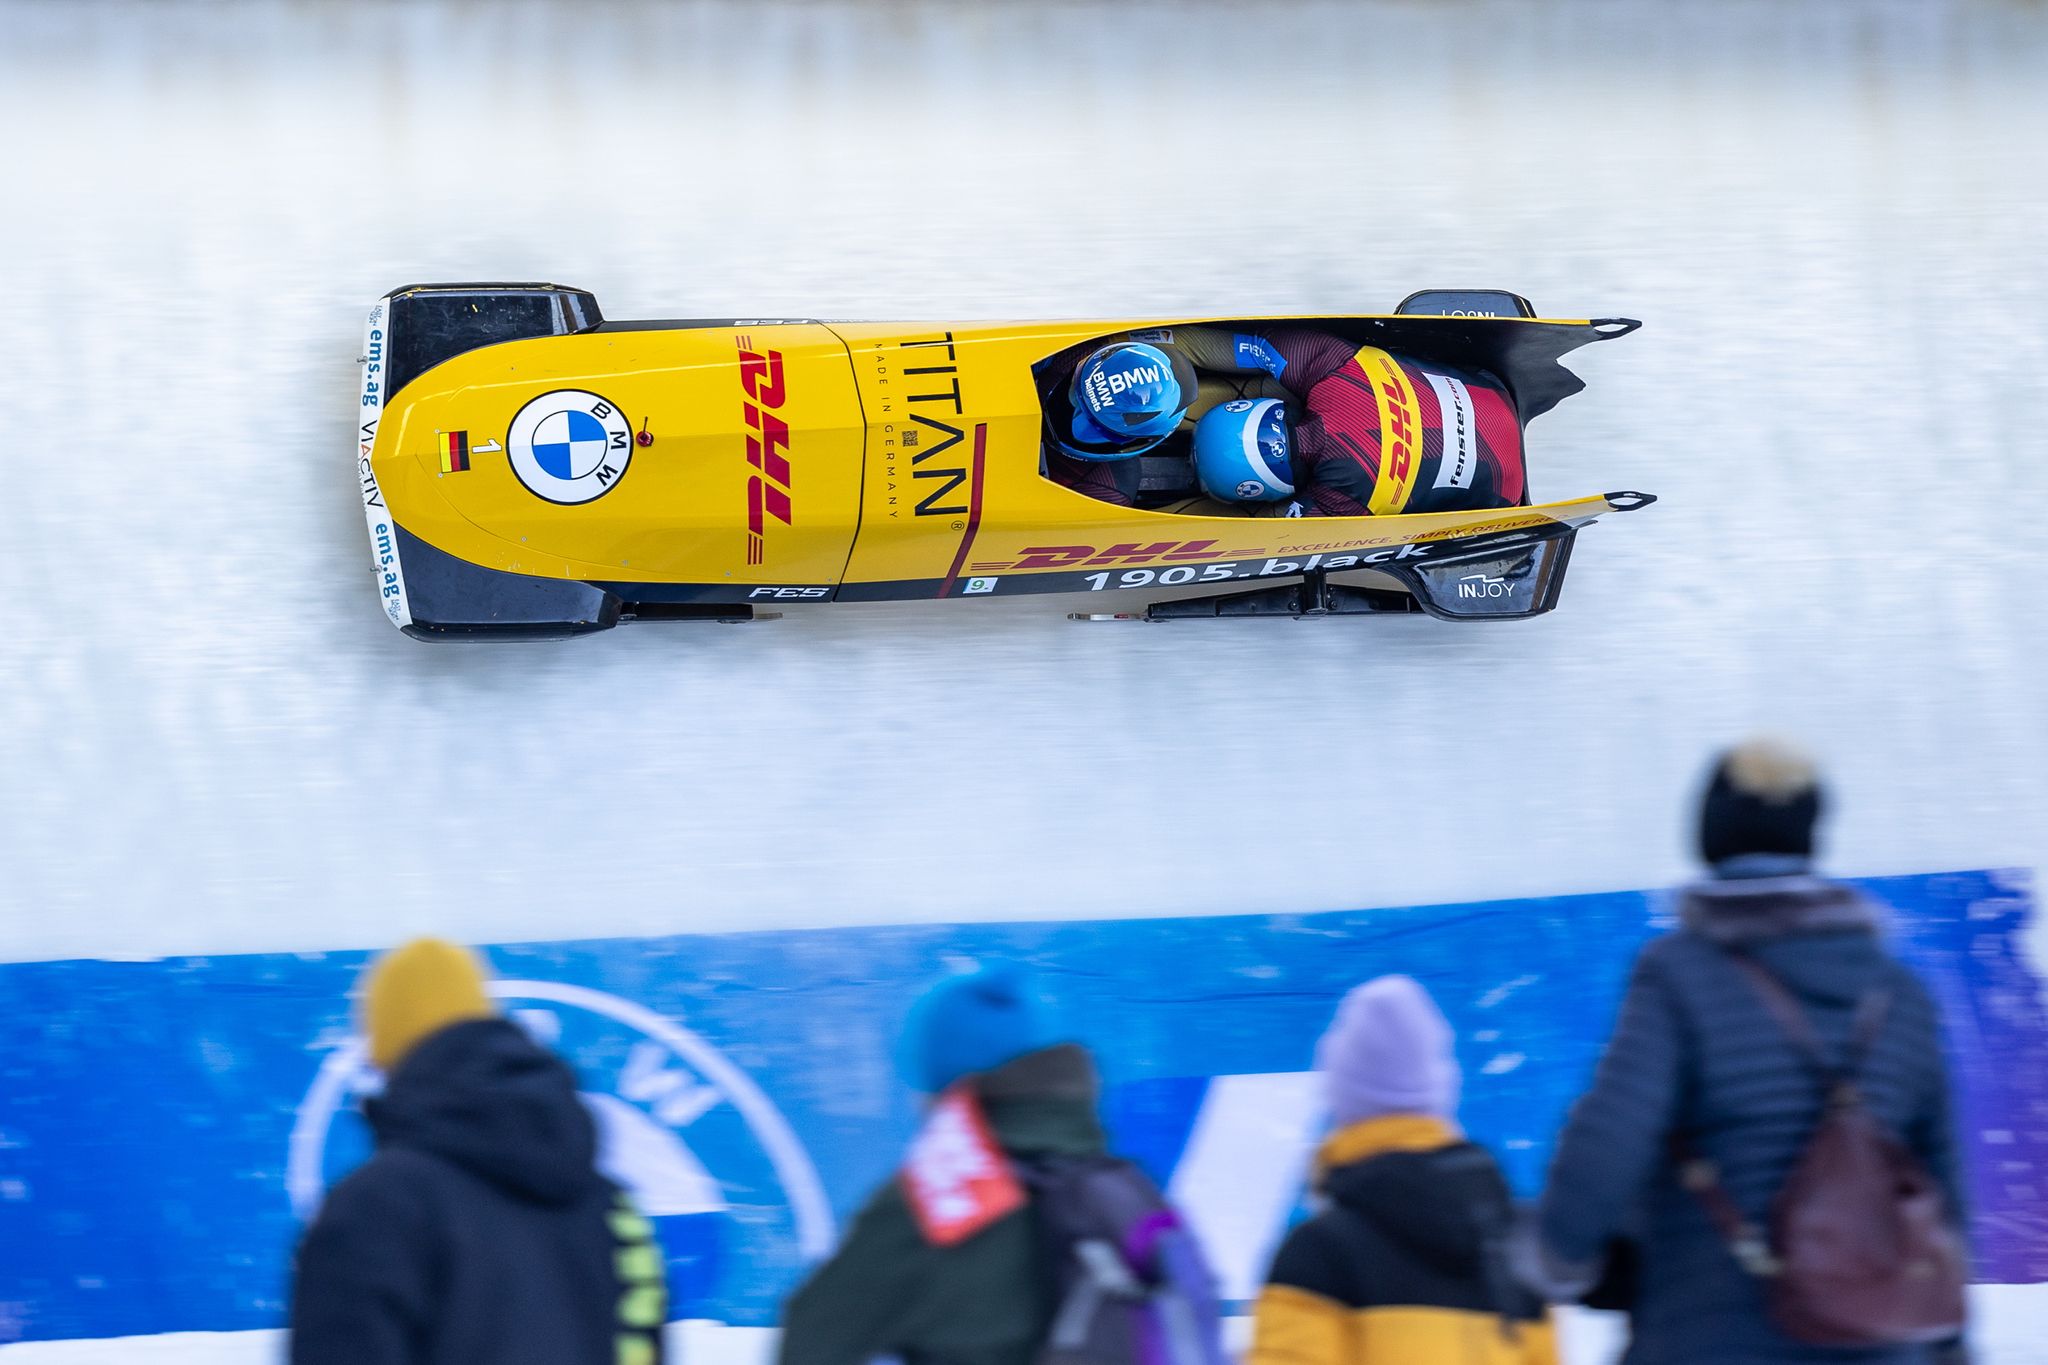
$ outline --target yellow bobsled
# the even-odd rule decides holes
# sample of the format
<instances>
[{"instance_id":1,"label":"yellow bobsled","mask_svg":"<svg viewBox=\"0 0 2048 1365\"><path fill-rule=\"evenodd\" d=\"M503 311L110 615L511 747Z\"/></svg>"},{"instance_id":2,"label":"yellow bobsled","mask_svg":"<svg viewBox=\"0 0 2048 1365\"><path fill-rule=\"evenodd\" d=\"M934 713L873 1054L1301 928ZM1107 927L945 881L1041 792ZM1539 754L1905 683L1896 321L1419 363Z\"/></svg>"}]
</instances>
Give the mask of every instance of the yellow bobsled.
<instances>
[{"instance_id":1,"label":"yellow bobsled","mask_svg":"<svg viewBox=\"0 0 2048 1365\"><path fill-rule=\"evenodd\" d=\"M590 294L544 283L407 286L380 299L368 319L360 399L359 479L383 605L391 621L416 637L554 637L608 628L625 619L742 621L791 604L1056 593L1100 594L1102 606L1076 614L1173 618L1422 611L1447 619L1519 619L1554 607L1578 526L1654 500L1632 491L1496 510L1374 517L1244 518L1118 507L1057 485L1041 473L1042 412L1032 366L1067 347L1130 328L1222 322L1244 327L1302 321L1390 351L1490 373L1511 392L1523 423L1583 386L1558 360L1576 347L1635 329L1633 320L1539 320L1519 297L1491 291L1417 294L1390 315L1033 323L827 323L789 318L606 322Z\"/></svg>"}]
</instances>

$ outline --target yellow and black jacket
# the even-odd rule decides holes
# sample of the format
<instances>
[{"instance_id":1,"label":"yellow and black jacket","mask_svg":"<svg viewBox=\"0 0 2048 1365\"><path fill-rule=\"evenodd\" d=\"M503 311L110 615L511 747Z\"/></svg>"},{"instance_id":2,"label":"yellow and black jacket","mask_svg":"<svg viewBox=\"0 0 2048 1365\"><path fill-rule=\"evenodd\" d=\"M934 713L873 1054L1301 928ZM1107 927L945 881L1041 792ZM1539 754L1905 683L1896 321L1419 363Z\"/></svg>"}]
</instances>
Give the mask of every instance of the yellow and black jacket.
<instances>
[{"instance_id":1,"label":"yellow and black jacket","mask_svg":"<svg viewBox=\"0 0 2048 1365\"><path fill-rule=\"evenodd\" d=\"M1277 1256L1256 1309L1254 1341L1248 1365L1557 1365L1553 1332L1544 1306L1510 1281L1501 1247L1510 1215L1510 1193L1491 1155L1434 1117L1395 1115L1366 1121L1338 1131L1326 1142L1318 1159L1319 1188L1329 1202L1327 1209L1292 1230Z\"/></svg>"}]
</instances>

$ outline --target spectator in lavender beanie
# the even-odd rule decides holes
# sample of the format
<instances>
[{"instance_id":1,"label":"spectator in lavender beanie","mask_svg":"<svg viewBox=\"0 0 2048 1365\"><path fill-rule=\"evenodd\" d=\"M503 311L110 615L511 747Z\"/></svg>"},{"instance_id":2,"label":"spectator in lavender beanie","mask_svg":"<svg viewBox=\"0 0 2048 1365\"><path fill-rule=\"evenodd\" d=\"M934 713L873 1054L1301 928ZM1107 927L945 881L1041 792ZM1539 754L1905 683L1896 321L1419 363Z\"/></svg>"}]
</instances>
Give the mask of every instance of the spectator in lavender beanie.
<instances>
[{"instance_id":1,"label":"spectator in lavender beanie","mask_svg":"<svg viewBox=\"0 0 2048 1365\"><path fill-rule=\"evenodd\" d=\"M1422 985L1398 974L1369 981L1349 992L1315 1051L1333 1124L1315 1162L1314 1185L1323 1209L1291 1231L1273 1263L1257 1305L1249 1365L1378 1365L1382 1362L1462 1361L1477 1365L1556 1365L1553 1333L1543 1303L1511 1282L1505 1250L1512 1212L1508 1188L1491 1154L1465 1138L1456 1121L1461 1079L1452 1029Z\"/></svg>"}]
</instances>

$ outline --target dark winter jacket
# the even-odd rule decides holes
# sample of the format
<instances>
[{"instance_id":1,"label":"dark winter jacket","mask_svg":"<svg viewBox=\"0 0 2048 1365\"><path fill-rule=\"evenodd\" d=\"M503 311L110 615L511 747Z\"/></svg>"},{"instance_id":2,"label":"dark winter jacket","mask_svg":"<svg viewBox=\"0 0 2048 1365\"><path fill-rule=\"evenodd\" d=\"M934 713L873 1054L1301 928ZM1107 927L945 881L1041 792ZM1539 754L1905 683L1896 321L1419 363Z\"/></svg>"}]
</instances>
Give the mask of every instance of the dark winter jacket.
<instances>
[{"instance_id":1,"label":"dark winter jacket","mask_svg":"<svg viewBox=\"0 0 2048 1365\"><path fill-rule=\"evenodd\" d=\"M1434 1118L1395 1114L1341 1129L1324 1147L1319 1185L1331 1206L1292 1230L1277 1255L1258 1303L1250 1365L1404 1365L1408 1362L1455 1362L1459 1365L1556 1365L1554 1337L1542 1303L1509 1280L1504 1244L1511 1217L1509 1190L1491 1155Z\"/></svg>"},{"instance_id":2,"label":"dark winter jacket","mask_svg":"<svg viewBox=\"0 0 2048 1365\"><path fill-rule=\"evenodd\" d=\"M1582 1278L1619 1236L1635 1240L1639 1278L1631 1311L1630 1365L1827 1361L1842 1365L1923 1360L1924 1351L1813 1349L1782 1336L1767 1320L1762 1288L1734 1260L1694 1197L1678 1186L1670 1142L1678 1134L1717 1166L1728 1192L1748 1217L1761 1222L1821 1115L1821 1096L1803 1057L1728 953L1744 950L1799 998L1820 1038L1839 1056L1847 1047L1856 1002L1874 985L1890 988L1894 1002L1861 1072L1861 1088L1873 1113L1905 1141L1944 1185L1961 1224L1960 1184L1950 1125L1950 1100L1935 1008L1917 979L1880 946L1876 908L1849 889L1803 873L1758 878L1715 880L1681 893L1680 929L1653 942L1642 952L1591 1088L1574 1106L1556 1151L1539 1215L1542 1256L1559 1281Z\"/></svg>"},{"instance_id":3,"label":"dark winter jacket","mask_svg":"<svg viewBox=\"0 0 2048 1365\"><path fill-rule=\"evenodd\" d=\"M595 1135L570 1069L509 1021L493 1019L455 1024L428 1037L398 1066L384 1094L366 1108L378 1144L374 1157L334 1186L299 1250L290 1320L292 1365L647 1365L660 1360L659 1329L666 1316L665 1269L647 1222L594 1167Z\"/></svg>"},{"instance_id":4,"label":"dark winter jacket","mask_svg":"<svg viewBox=\"0 0 2048 1365\"><path fill-rule=\"evenodd\" d=\"M838 1250L789 1300L784 1312L780 1365L863 1365L874 1356L898 1356L910 1365L1028 1365L1049 1330L1055 1296L1052 1272L1028 1207L1004 1217L959 1243L943 1249L925 1241L897 1179L890 1180L858 1215ZM1068 1043L1026 1055L971 1081L996 1140L1010 1156L1098 1154L1105 1150L1105 1138L1096 1116L1097 1078L1084 1049Z\"/></svg>"}]
</instances>

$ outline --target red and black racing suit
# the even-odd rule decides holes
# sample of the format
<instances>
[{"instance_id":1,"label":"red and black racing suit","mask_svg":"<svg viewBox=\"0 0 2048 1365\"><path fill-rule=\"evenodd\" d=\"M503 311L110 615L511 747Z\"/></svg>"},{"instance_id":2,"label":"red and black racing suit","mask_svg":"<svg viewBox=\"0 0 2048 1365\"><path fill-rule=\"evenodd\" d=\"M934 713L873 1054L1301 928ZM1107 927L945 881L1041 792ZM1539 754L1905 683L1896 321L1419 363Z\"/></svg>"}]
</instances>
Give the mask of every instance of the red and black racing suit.
<instances>
[{"instance_id":1,"label":"red and black racing suit","mask_svg":"<svg viewBox=\"0 0 2048 1365\"><path fill-rule=\"evenodd\" d=\"M1307 408L1290 429L1296 469L1304 480L1304 512L1338 516L1434 512L1520 506L1526 493L1521 427L1511 395L1493 378L1432 363L1418 362L1316 330L1292 328L1257 334L1232 334L1216 328L1189 328L1175 337L1203 369L1269 373Z\"/></svg>"}]
</instances>

